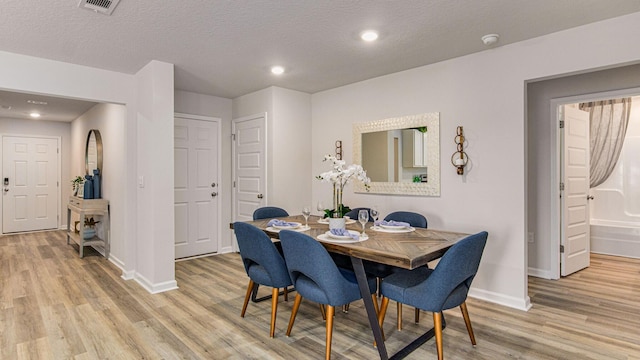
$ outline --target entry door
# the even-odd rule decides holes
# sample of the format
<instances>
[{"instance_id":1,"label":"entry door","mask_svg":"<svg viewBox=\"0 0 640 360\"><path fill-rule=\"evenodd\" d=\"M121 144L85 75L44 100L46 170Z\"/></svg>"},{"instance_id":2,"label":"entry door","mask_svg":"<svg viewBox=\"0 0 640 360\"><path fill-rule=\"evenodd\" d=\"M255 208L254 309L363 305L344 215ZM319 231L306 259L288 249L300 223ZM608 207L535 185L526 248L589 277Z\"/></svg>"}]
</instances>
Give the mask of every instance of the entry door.
<instances>
[{"instance_id":1,"label":"entry door","mask_svg":"<svg viewBox=\"0 0 640 360\"><path fill-rule=\"evenodd\" d=\"M235 140L233 149L234 169L234 208L233 221L239 221L251 220L254 210L266 204L266 128L266 114L233 120L233 132Z\"/></svg>"},{"instance_id":2,"label":"entry door","mask_svg":"<svg viewBox=\"0 0 640 360\"><path fill-rule=\"evenodd\" d=\"M3 148L2 164L3 172L2 177L3 183L3 232L5 233L53 229L58 228L58 139L49 138L2 136Z\"/></svg>"},{"instance_id":3,"label":"entry door","mask_svg":"<svg viewBox=\"0 0 640 360\"><path fill-rule=\"evenodd\" d=\"M562 197L563 214L561 244L564 250L561 254L561 275L565 276L590 266L590 237L588 193L590 184L589 167L590 163L589 140L589 114L574 107L563 106L564 128L564 148L563 181L565 187Z\"/></svg>"},{"instance_id":4,"label":"entry door","mask_svg":"<svg viewBox=\"0 0 640 360\"><path fill-rule=\"evenodd\" d=\"M175 214L175 258L181 258L211 253L218 251L219 225L219 159L220 125L219 119L190 116L176 116L174 120L174 190L175 202L174 206Z\"/></svg>"}]
</instances>

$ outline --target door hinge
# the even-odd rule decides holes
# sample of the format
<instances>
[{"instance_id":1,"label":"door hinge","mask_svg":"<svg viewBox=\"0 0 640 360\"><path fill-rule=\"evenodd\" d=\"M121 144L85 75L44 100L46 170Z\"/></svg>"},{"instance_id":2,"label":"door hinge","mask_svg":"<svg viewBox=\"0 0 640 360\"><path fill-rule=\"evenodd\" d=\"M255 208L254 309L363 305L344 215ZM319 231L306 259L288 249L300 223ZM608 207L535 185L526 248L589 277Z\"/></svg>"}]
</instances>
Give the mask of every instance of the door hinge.
<instances>
[{"instance_id":1,"label":"door hinge","mask_svg":"<svg viewBox=\"0 0 640 360\"><path fill-rule=\"evenodd\" d=\"M231 133L233 134L231 134L232 140L233 141L237 140L236 139L236 134Z\"/></svg>"},{"instance_id":2,"label":"door hinge","mask_svg":"<svg viewBox=\"0 0 640 360\"><path fill-rule=\"evenodd\" d=\"M59 181L57 181L57 187L59 187Z\"/></svg>"},{"instance_id":3,"label":"door hinge","mask_svg":"<svg viewBox=\"0 0 640 360\"><path fill-rule=\"evenodd\" d=\"M236 186L236 181L233 181L233 188L237 187Z\"/></svg>"},{"instance_id":4,"label":"door hinge","mask_svg":"<svg viewBox=\"0 0 640 360\"><path fill-rule=\"evenodd\" d=\"M564 245L560 245L560 253L564 253L565 251Z\"/></svg>"},{"instance_id":5,"label":"door hinge","mask_svg":"<svg viewBox=\"0 0 640 360\"><path fill-rule=\"evenodd\" d=\"M565 124L565 121L564 120L560 120L559 123L559 128L562 128L560 129L564 128Z\"/></svg>"},{"instance_id":6,"label":"door hinge","mask_svg":"<svg viewBox=\"0 0 640 360\"><path fill-rule=\"evenodd\" d=\"M565 187L564 183L562 182L561 182L559 187L560 189L560 191L564 191Z\"/></svg>"},{"instance_id":7,"label":"door hinge","mask_svg":"<svg viewBox=\"0 0 640 360\"><path fill-rule=\"evenodd\" d=\"M59 155L59 148L57 148L57 152Z\"/></svg>"}]
</instances>

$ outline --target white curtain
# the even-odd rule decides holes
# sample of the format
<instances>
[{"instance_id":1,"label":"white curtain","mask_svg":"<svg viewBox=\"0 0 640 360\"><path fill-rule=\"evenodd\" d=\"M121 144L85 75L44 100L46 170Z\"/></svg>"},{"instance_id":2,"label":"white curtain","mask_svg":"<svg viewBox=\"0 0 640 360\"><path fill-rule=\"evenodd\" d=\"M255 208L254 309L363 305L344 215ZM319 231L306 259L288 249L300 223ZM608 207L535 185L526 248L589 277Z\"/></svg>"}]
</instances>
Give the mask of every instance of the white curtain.
<instances>
[{"instance_id":1,"label":"white curtain","mask_svg":"<svg viewBox=\"0 0 640 360\"><path fill-rule=\"evenodd\" d=\"M625 136L629 119L631 104L631 98L618 99L585 103L580 104L580 109L587 110L590 112L590 183L591 188L598 186L606 180L612 172L618 160L621 151Z\"/></svg>"}]
</instances>

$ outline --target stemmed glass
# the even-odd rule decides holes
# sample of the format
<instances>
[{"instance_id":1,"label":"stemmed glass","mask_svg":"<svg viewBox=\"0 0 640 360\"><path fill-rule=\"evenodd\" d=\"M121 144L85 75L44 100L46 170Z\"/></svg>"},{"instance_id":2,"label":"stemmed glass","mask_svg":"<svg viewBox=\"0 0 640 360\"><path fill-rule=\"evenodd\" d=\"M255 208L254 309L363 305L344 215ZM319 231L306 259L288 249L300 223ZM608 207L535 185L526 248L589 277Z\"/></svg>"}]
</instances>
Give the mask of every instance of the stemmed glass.
<instances>
[{"instance_id":1,"label":"stemmed glass","mask_svg":"<svg viewBox=\"0 0 640 360\"><path fill-rule=\"evenodd\" d=\"M379 212L375 206L370 209L371 218L374 220L374 225L378 220Z\"/></svg>"},{"instance_id":2,"label":"stemmed glass","mask_svg":"<svg viewBox=\"0 0 640 360\"><path fill-rule=\"evenodd\" d=\"M310 207L304 207L302 211L302 213L305 219L305 227L309 226L308 225L308 219L310 215L311 212Z\"/></svg>"},{"instance_id":3,"label":"stemmed glass","mask_svg":"<svg viewBox=\"0 0 640 360\"><path fill-rule=\"evenodd\" d=\"M325 209L321 201L318 201L317 204L317 208L316 208L319 213L320 211L321 216L325 215L324 214L324 211Z\"/></svg>"},{"instance_id":4,"label":"stemmed glass","mask_svg":"<svg viewBox=\"0 0 640 360\"><path fill-rule=\"evenodd\" d=\"M359 210L358 216L358 220L362 225L363 230L362 233L363 237L365 234L365 226L369 219L369 212L366 210Z\"/></svg>"}]
</instances>

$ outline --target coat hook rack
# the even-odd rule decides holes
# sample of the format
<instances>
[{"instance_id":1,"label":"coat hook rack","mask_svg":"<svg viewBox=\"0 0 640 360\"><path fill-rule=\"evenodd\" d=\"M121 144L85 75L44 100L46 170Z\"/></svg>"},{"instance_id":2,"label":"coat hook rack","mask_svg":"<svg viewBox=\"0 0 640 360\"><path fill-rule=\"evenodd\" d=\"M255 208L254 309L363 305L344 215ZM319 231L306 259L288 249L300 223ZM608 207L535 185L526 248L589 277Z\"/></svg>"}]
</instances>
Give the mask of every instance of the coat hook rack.
<instances>
[{"instance_id":1,"label":"coat hook rack","mask_svg":"<svg viewBox=\"0 0 640 360\"><path fill-rule=\"evenodd\" d=\"M456 135L454 139L457 146L457 151L452 154L451 161L453 166L456 167L458 175L464 175L464 169L468 162L468 157L464 150L464 144L465 140L464 136L463 127L462 126L458 126L456 131Z\"/></svg>"}]
</instances>

